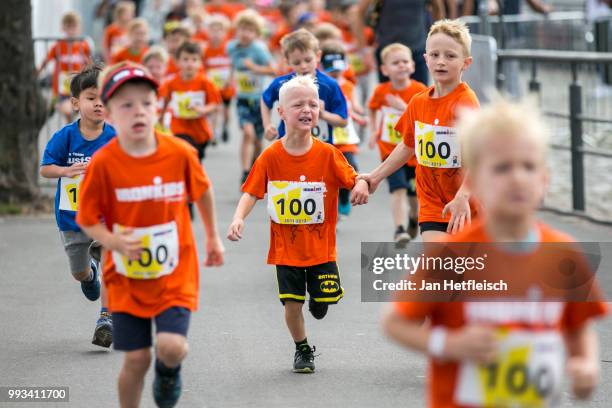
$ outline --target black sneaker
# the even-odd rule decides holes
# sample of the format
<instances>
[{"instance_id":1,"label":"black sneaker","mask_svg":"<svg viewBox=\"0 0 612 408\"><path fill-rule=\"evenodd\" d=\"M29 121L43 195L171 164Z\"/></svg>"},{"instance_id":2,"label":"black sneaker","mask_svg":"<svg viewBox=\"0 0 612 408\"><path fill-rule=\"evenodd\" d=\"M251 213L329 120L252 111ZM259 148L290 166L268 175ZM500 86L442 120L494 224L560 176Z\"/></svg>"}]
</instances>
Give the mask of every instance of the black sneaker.
<instances>
[{"instance_id":1,"label":"black sneaker","mask_svg":"<svg viewBox=\"0 0 612 408\"><path fill-rule=\"evenodd\" d=\"M407 231L411 238L413 239L417 237L418 231L418 224L417 219L413 218L411 218L410 217Z\"/></svg>"},{"instance_id":2,"label":"black sneaker","mask_svg":"<svg viewBox=\"0 0 612 408\"><path fill-rule=\"evenodd\" d=\"M314 373L315 369L314 360L314 353L316 349L313 345L312 349L308 344L304 344L297 349L295 353L294 359L293 372L298 373Z\"/></svg>"},{"instance_id":3,"label":"black sneaker","mask_svg":"<svg viewBox=\"0 0 612 408\"><path fill-rule=\"evenodd\" d=\"M177 403L180 397L182 389L182 383L180 371L178 371L173 375L162 375L156 371L153 386L154 399L158 407L163 408L173 408Z\"/></svg>"},{"instance_id":4,"label":"black sneaker","mask_svg":"<svg viewBox=\"0 0 612 408\"><path fill-rule=\"evenodd\" d=\"M394 239L395 245L398 248L404 248L408 243L411 239L410 235L405 231L404 227L400 225L401 226L398 226L394 235Z\"/></svg>"},{"instance_id":5,"label":"black sneaker","mask_svg":"<svg viewBox=\"0 0 612 408\"><path fill-rule=\"evenodd\" d=\"M229 136L228 132L226 128L224 128L222 134L222 140L225 144L226 143L229 141Z\"/></svg>"},{"instance_id":6,"label":"black sneaker","mask_svg":"<svg viewBox=\"0 0 612 408\"><path fill-rule=\"evenodd\" d=\"M327 313L328 309L328 304L326 303L321 303L314 301L311 297L309 300L309 310L312 315L315 319L320 320L324 318Z\"/></svg>"}]
</instances>

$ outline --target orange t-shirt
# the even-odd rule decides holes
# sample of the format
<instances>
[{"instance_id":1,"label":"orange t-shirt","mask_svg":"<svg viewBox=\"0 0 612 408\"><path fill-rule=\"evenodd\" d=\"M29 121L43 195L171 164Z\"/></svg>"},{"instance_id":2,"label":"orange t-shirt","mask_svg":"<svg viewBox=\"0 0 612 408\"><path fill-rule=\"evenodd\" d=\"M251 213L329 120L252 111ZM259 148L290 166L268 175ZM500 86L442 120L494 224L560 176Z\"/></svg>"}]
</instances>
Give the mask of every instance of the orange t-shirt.
<instances>
[{"instance_id":1,"label":"orange t-shirt","mask_svg":"<svg viewBox=\"0 0 612 408\"><path fill-rule=\"evenodd\" d=\"M292 30L286 22L282 22L277 29L271 36L268 44L270 51L275 52L281 52L281 41L284 36L292 32Z\"/></svg>"},{"instance_id":2,"label":"orange t-shirt","mask_svg":"<svg viewBox=\"0 0 612 408\"><path fill-rule=\"evenodd\" d=\"M121 48L127 45L127 29L120 27L117 23L112 23L104 29L103 38L103 48L108 56L109 58Z\"/></svg>"},{"instance_id":3,"label":"orange t-shirt","mask_svg":"<svg viewBox=\"0 0 612 408\"><path fill-rule=\"evenodd\" d=\"M141 64L144 56L148 50L146 47L141 49L134 53L132 49L128 47L125 47L120 49L112 55L111 60L111 64L116 64L125 61L130 61L136 63Z\"/></svg>"},{"instance_id":4,"label":"orange t-shirt","mask_svg":"<svg viewBox=\"0 0 612 408\"><path fill-rule=\"evenodd\" d=\"M380 122L376 136L382 162L389 156L396 146L401 140L401 135L396 132L394 128L395 124L402 112L397 111L389 106L386 101L386 96L390 94L398 96L408 105L413 96L427 89L425 85L412 79L409 86L400 90L394 89L391 81L385 82L378 85L374 90L368 104L368 108L373 111L378 111L382 110L381 115ZM415 167L417 163L415 156L408 161L408 166ZM381 140L383 126L386 133L385 137L388 141ZM397 143L391 143L396 140L397 138Z\"/></svg>"},{"instance_id":5,"label":"orange t-shirt","mask_svg":"<svg viewBox=\"0 0 612 408\"><path fill-rule=\"evenodd\" d=\"M421 321L426 318L430 319L431 326L440 326L450 329L457 329L473 323L480 323L484 321L496 328L512 330L517 329L525 330L535 333L542 330L552 330L560 333L580 328L583 324L594 317L607 314L607 305L603 302L478 302L446 302L406 301L412 295L400 292L394 304L394 311L405 319ZM455 401L456 389L459 385L460 362L452 361L445 362L430 358L428 373L428 398L430 407L458 408L464 406ZM492 243L483 224L477 223L458 234L444 239L443 242L483 242ZM570 237L543 224L538 224L540 242L569 242L573 241ZM524 307L524 313L517 313L517 306L530 304L533 307ZM519 258L525 254L518 254ZM539 318L534 321L534 316Z\"/></svg>"},{"instance_id":6,"label":"orange t-shirt","mask_svg":"<svg viewBox=\"0 0 612 408\"><path fill-rule=\"evenodd\" d=\"M197 143L205 143L211 139L212 133L206 116L198 117L196 112L189 108L190 104L208 105L212 103L219 104L222 102L219 91L212 82L203 74L197 74L193 79L186 81L177 74L165 81L160 88L159 95L165 99L172 113L171 130L176 135L182 134L190 137Z\"/></svg>"},{"instance_id":7,"label":"orange t-shirt","mask_svg":"<svg viewBox=\"0 0 612 408\"><path fill-rule=\"evenodd\" d=\"M215 48L210 43L203 53L203 65L208 77L210 78L218 89L220 89L223 100L229 100L235 95L235 90L229 80L232 63L226 51L227 41L225 41Z\"/></svg>"},{"instance_id":8,"label":"orange t-shirt","mask_svg":"<svg viewBox=\"0 0 612 408\"><path fill-rule=\"evenodd\" d=\"M350 120L351 104L353 97L355 86L353 83L345 79L341 78L338 82L340 88L346 100L349 114L349 122L348 126L352 126L355 131L354 126L355 126L352 120ZM358 144L341 144L336 146L341 152L356 153L359 151ZM333 131L335 132L336 127Z\"/></svg>"},{"instance_id":9,"label":"orange t-shirt","mask_svg":"<svg viewBox=\"0 0 612 408\"><path fill-rule=\"evenodd\" d=\"M209 180L198 160L195 150L184 141L156 133L157 148L154 154L140 158L131 157L121 148L116 138L94 154L80 187L78 221L81 226L93 226L103 221L109 231L122 227L139 228L152 227L143 238L143 242L148 248L134 264L146 265L152 261L151 253L163 262L153 261L152 265L161 269L174 267L172 272L156 279L129 278L120 270L127 268L125 259L115 264L114 258L121 259L118 254L106 250L103 277L108 295L108 309L113 312L125 312L143 318L153 317L170 307L179 306L196 311L198 304L199 273L197 254L189 213L186 202L198 200L210 186ZM178 259L172 257L178 253Z\"/></svg>"},{"instance_id":10,"label":"orange t-shirt","mask_svg":"<svg viewBox=\"0 0 612 408\"><path fill-rule=\"evenodd\" d=\"M357 175L340 151L328 144L313 138L312 148L305 154L298 156L290 155L283 146L282 139L276 141L263 151L255 162L247 179L241 190L261 200L268 193L268 205L275 209L279 215L300 212L301 208L311 217L300 215L313 221L320 216L324 222L318 223L282 224L271 221L270 236L270 246L267 260L269 264L305 267L336 261L336 229L339 188L352 189ZM269 188L286 189L271 197ZM271 211L269 207L268 213L272 216Z\"/></svg>"},{"instance_id":11,"label":"orange t-shirt","mask_svg":"<svg viewBox=\"0 0 612 408\"><path fill-rule=\"evenodd\" d=\"M246 8L244 4L234 3L226 3L219 5L209 4L205 4L204 7L205 11L209 14L222 14L232 21L236 15L238 13Z\"/></svg>"},{"instance_id":12,"label":"orange t-shirt","mask_svg":"<svg viewBox=\"0 0 612 408\"><path fill-rule=\"evenodd\" d=\"M52 60L56 61L55 62L52 85L54 95L71 96L70 87L70 82L72 74L80 71L91 59L91 51L89 43L85 40L78 41L60 40L51 47L45 59L45 64Z\"/></svg>"},{"instance_id":13,"label":"orange t-shirt","mask_svg":"<svg viewBox=\"0 0 612 408\"><path fill-rule=\"evenodd\" d=\"M450 213L446 218L442 217L443 207L454 198L463 181L463 173L461 169L459 145L453 127L456 120L457 111L458 107L479 108L479 103L476 95L466 83L460 83L452 92L442 98L433 98L434 87L433 86L413 97L394 128L402 134L404 144L415 151L417 157L416 176L417 196L419 203L419 222L434 222L447 223L450 219ZM470 203L473 216L476 212L474 203Z\"/></svg>"}]
</instances>

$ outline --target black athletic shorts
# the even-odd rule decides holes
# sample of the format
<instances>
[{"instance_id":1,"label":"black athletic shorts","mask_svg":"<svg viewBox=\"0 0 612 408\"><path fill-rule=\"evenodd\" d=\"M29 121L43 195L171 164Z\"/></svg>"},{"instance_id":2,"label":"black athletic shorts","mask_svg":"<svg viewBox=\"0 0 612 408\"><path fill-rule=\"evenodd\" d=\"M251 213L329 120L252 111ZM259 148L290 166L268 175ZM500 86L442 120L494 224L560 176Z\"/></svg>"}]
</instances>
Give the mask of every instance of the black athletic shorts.
<instances>
[{"instance_id":1,"label":"black athletic shorts","mask_svg":"<svg viewBox=\"0 0 612 408\"><path fill-rule=\"evenodd\" d=\"M448 223L440 222L423 222L419 223L420 232L422 233L428 231L437 231L446 233L449 224Z\"/></svg>"},{"instance_id":2,"label":"black athletic shorts","mask_svg":"<svg viewBox=\"0 0 612 408\"><path fill-rule=\"evenodd\" d=\"M306 289L308 291L310 298L316 302L330 304L335 304L344 296L344 291L340 283L339 272L336 262L329 262L323 264L306 267L298 267L282 265L276 265L279 291L279 298L283 305L286 299L303 303L305 300Z\"/></svg>"}]
</instances>

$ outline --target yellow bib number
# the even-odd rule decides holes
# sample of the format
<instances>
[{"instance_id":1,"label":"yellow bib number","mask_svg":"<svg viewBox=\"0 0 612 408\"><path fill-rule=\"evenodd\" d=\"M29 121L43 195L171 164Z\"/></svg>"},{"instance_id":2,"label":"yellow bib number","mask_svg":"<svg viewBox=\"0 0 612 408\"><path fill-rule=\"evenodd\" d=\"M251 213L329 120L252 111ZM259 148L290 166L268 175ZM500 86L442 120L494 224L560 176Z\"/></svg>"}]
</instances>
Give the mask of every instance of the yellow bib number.
<instances>
[{"instance_id":1,"label":"yellow bib number","mask_svg":"<svg viewBox=\"0 0 612 408\"><path fill-rule=\"evenodd\" d=\"M70 73L68 72L60 71L58 77L58 91L59 95L64 96L70 96L71 94L70 85L72 77Z\"/></svg>"},{"instance_id":2,"label":"yellow bib number","mask_svg":"<svg viewBox=\"0 0 612 408\"><path fill-rule=\"evenodd\" d=\"M350 65L356 74L360 74L366 70L365 64L363 58L358 54L350 54L348 55L349 63Z\"/></svg>"},{"instance_id":3,"label":"yellow bib number","mask_svg":"<svg viewBox=\"0 0 612 408\"><path fill-rule=\"evenodd\" d=\"M447 127L435 125L431 125L416 121L415 124L415 153L419 164L427 167L442 168L457 168L461 167L461 161L459 143L457 139L455 129L451 127Z\"/></svg>"},{"instance_id":4,"label":"yellow bib number","mask_svg":"<svg viewBox=\"0 0 612 408\"><path fill-rule=\"evenodd\" d=\"M229 78L229 68L212 68L208 70L208 74L215 86L220 90L224 89L227 86Z\"/></svg>"},{"instance_id":5,"label":"yellow bib number","mask_svg":"<svg viewBox=\"0 0 612 408\"><path fill-rule=\"evenodd\" d=\"M236 79L237 83L238 93L243 94L253 94L257 93L258 84L258 80L257 76L249 71L240 71L236 73Z\"/></svg>"},{"instance_id":6,"label":"yellow bib number","mask_svg":"<svg viewBox=\"0 0 612 408\"><path fill-rule=\"evenodd\" d=\"M116 272L132 279L157 279L163 276L171 274L175 269L179 262L179 244L177 224L173 221L168 223L142 228L135 228L132 236L141 240L142 244L142 251L138 260L133 261L115 251L112 254ZM115 223L112 230L116 233L121 231L122 227Z\"/></svg>"},{"instance_id":7,"label":"yellow bib number","mask_svg":"<svg viewBox=\"0 0 612 408\"><path fill-rule=\"evenodd\" d=\"M348 122L346 127L334 127L332 132L333 138L333 143L336 145L360 144L360 139L358 135L353 122L349 116Z\"/></svg>"},{"instance_id":8,"label":"yellow bib number","mask_svg":"<svg viewBox=\"0 0 612 408\"><path fill-rule=\"evenodd\" d=\"M59 208L60 210L77 212L78 208L78 198L80 185L83 179L83 175L79 175L72 178L66 177L60 178L60 189Z\"/></svg>"},{"instance_id":9,"label":"yellow bib number","mask_svg":"<svg viewBox=\"0 0 612 408\"><path fill-rule=\"evenodd\" d=\"M533 333L524 331L515 332L499 331L500 344L498 361L486 366L469 363L462 364L459 373L459 379L455 396L458 404L474 406L525 408L556 406L554 402L560 397L564 359L563 342L558 332Z\"/></svg>"},{"instance_id":10,"label":"yellow bib number","mask_svg":"<svg viewBox=\"0 0 612 408\"><path fill-rule=\"evenodd\" d=\"M173 92L172 95L173 112L175 116L180 119L194 119L199 117L201 115L192 107L197 106L203 106L205 103L205 93L201 91L194 92L190 91L185 92Z\"/></svg>"},{"instance_id":11,"label":"yellow bib number","mask_svg":"<svg viewBox=\"0 0 612 408\"><path fill-rule=\"evenodd\" d=\"M382 107L382 119L381 140L387 143L398 145L402 140L402 134L394 129L399 119L403 112L389 107Z\"/></svg>"},{"instance_id":12,"label":"yellow bib number","mask_svg":"<svg viewBox=\"0 0 612 408\"><path fill-rule=\"evenodd\" d=\"M321 182L306 182L270 181L268 184L268 202L267 209L272 221L279 224L318 224L324 222L324 203L325 183Z\"/></svg>"}]
</instances>

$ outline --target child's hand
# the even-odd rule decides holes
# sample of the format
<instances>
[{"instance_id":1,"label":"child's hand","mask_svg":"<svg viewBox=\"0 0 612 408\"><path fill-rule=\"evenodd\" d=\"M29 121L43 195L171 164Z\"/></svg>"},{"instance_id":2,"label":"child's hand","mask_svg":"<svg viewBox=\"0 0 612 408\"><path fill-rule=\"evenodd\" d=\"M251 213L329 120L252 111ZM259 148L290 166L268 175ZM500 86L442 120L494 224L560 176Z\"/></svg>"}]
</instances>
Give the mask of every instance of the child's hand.
<instances>
[{"instance_id":1,"label":"child's hand","mask_svg":"<svg viewBox=\"0 0 612 408\"><path fill-rule=\"evenodd\" d=\"M140 238L136 238L132 236L133 232L133 228L126 228L112 235L112 239L109 245L109 249L119 252L122 255L133 261L137 261L140 257L142 250L142 242Z\"/></svg>"},{"instance_id":2,"label":"child's hand","mask_svg":"<svg viewBox=\"0 0 612 408\"><path fill-rule=\"evenodd\" d=\"M195 118L200 118L206 114L208 113L204 105L200 103L190 103L189 108L191 110L197 113L199 115Z\"/></svg>"},{"instance_id":3,"label":"child's hand","mask_svg":"<svg viewBox=\"0 0 612 408\"><path fill-rule=\"evenodd\" d=\"M482 364L487 364L495 361L497 354L497 342L494 331L491 327L476 325L470 325L461 329L449 331L447 337L442 358L448 359L456 361L469 360Z\"/></svg>"},{"instance_id":4,"label":"child's hand","mask_svg":"<svg viewBox=\"0 0 612 408\"><path fill-rule=\"evenodd\" d=\"M72 178L79 175L84 174L88 165L88 163L77 162L68 167L64 167L63 174L64 172L63 177L67 177Z\"/></svg>"},{"instance_id":5,"label":"child's hand","mask_svg":"<svg viewBox=\"0 0 612 408\"><path fill-rule=\"evenodd\" d=\"M356 123L360 126L366 126L368 123L368 118L362 115L355 112L353 112L351 116Z\"/></svg>"},{"instance_id":6,"label":"child's hand","mask_svg":"<svg viewBox=\"0 0 612 408\"><path fill-rule=\"evenodd\" d=\"M206 250L207 254L204 266L220 266L224 264L224 252L225 250L219 236L217 234L215 237L207 241Z\"/></svg>"},{"instance_id":7,"label":"child's hand","mask_svg":"<svg viewBox=\"0 0 612 408\"><path fill-rule=\"evenodd\" d=\"M405 110L407 106L405 102L399 97L395 95L391 94L386 94L385 99L387 104L395 109L402 111L404 111Z\"/></svg>"},{"instance_id":8,"label":"child's hand","mask_svg":"<svg viewBox=\"0 0 612 408\"><path fill-rule=\"evenodd\" d=\"M237 241L241 239L242 237L242 232L244 228L244 220L239 218L235 218L237 219L234 219L228 230L227 238L232 241Z\"/></svg>"},{"instance_id":9,"label":"child's hand","mask_svg":"<svg viewBox=\"0 0 612 408\"><path fill-rule=\"evenodd\" d=\"M464 194L458 193L453 200L446 204L442 212L442 217L445 217L450 211L451 217L447 229L447 233L452 234L462 231L465 225L471 225L471 212L468 197Z\"/></svg>"},{"instance_id":10,"label":"child's hand","mask_svg":"<svg viewBox=\"0 0 612 408\"><path fill-rule=\"evenodd\" d=\"M249 70L253 71L255 66L254 62L249 58L245 58L243 61L243 66Z\"/></svg>"},{"instance_id":11,"label":"child's hand","mask_svg":"<svg viewBox=\"0 0 612 408\"><path fill-rule=\"evenodd\" d=\"M351 195L351 202L354 206L359 205L367 204L369 196L369 187L367 181L362 178L358 178L352 190Z\"/></svg>"},{"instance_id":12,"label":"child's hand","mask_svg":"<svg viewBox=\"0 0 612 408\"><path fill-rule=\"evenodd\" d=\"M264 134L264 137L268 140L270 141L275 139L278 138L278 131L275 125L271 124L266 127Z\"/></svg>"},{"instance_id":13,"label":"child's hand","mask_svg":"<svg viewBox=\"0 0 612 408\"><path fill-rule=\"evenodd\" d=\"M579 399L588 399L591 395L599 381L599 377L600 369L596 361L591 361L588 359L580 357L570 357L567 362L566 370L572 381L572 387L575 397Z\"/></svg>"}]
</instances>

